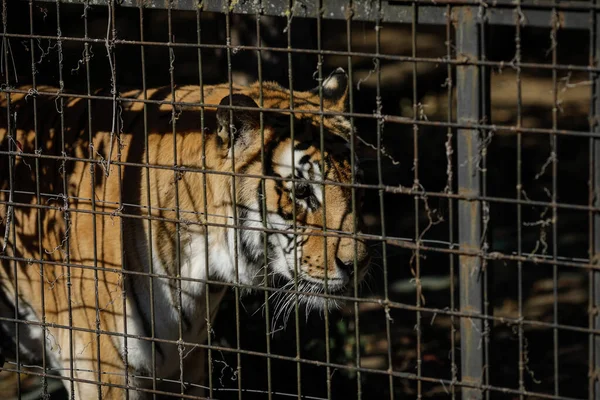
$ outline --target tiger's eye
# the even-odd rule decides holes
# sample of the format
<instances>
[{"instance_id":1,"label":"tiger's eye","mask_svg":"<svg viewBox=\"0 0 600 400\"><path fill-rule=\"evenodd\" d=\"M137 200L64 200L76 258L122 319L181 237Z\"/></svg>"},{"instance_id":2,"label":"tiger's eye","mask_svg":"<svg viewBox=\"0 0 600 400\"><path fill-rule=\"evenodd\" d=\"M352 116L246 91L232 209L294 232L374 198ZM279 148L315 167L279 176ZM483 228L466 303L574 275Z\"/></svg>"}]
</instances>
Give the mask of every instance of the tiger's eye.
<instances>
[{"instance_id":1,"label":"tiger's eye","mask_svg":"<svg viewBox=\"0 0 600 400\"><path fill-rule=\"evenodd\" d=\"M295 188L295 195L296 199L305 199L310 196L310 188L308 184L298 184Z\"/></svg>"}]
</instances>

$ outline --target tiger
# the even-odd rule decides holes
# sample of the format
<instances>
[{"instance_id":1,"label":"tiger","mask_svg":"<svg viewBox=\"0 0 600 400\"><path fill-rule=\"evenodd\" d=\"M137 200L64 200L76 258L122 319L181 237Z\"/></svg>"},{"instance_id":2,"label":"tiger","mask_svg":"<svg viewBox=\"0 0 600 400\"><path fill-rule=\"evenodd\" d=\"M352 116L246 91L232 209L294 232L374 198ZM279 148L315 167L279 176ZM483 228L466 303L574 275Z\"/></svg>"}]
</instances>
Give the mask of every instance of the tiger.
<instances>
[{"instance_id":1,"label":"tiger","mask_svg":"<svg viewBox=\"0 0 600 400\"><path fill-rule=\"evenodd\" d=\"M355 289L367 272L371 256L363 234L366 228L361 217L363 173L352 145L356 132L348 117L348 75L339 67L310 91L289 90L274 82L258 82L245 86L230 83L137 89L106 96L66 94L46 85L4 91L0 131L0 254L0 333L5 353L18 352L20 362L43 364L44 373L62 380L69 395L77 399L142 399L165 396L188 398L205 395L208 341L219 305L227 291L272 289L270 296L278 293L286 298L273 311L274 316L288 315L296 300L302 309L328 311Z\"/></svg>"}]
</instances>

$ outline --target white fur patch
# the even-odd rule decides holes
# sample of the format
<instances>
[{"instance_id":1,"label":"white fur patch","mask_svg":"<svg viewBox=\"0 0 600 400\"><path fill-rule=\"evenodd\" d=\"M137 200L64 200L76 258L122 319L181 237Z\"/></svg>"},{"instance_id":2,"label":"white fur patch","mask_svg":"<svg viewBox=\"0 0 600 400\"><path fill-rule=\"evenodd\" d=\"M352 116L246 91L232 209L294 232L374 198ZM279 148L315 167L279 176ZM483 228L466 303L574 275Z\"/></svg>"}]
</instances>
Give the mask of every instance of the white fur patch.
<instances>
[{"instance_id":1,"label":"white fur patch","mask_svg":"<svg viewBox=\"0 0 600 400\"><path fill-rule=\"evenodd\" d=\"M333 91L337 90L339 87L339 82L337 78L338 77L332 76L325 80L323 84L323 87L328 90Z\"/></svg>"}]
</instances>

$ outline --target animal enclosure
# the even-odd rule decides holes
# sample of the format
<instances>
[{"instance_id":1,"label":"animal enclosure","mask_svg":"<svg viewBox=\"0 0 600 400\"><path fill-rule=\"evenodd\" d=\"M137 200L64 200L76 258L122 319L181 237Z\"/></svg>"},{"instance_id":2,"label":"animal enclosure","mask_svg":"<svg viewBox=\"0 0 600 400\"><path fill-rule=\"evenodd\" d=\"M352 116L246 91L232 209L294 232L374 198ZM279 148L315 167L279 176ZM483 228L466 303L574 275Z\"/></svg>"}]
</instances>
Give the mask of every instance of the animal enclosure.
<instances>
[{"instance_id":1,"label":"animal enclosure","mask_svg":"<svg viewBox=\"0 0 600 400\"><path fill-rule=\"evenodd\" d=\"M96 256L84 263L70 263L69 221L83 214L114 221L119 237L129 236L121 221L162 222L148 213L129 215L127 208L143 206L120 201L98 210L77 207L81 199L70 196L62 177L75 168L113 176L129 168L169 171L177 183L191 176L219 175L268 181L274 177L233 170L228 173L176 164L158 165L149 159L119 159L119 129L133 112L140 137L148 141L154 110L164 109L172 142L189 117L200 123L206 109L226 111L233 126L234 112L252 112L251 107L199 100L187 103L169 94L188 85L242 87L257 83L262 136L265 122L274 109L294 126L294 99L278 99L292 105L260 107L277 97L263 88L273 81L295 94L316 88L314 109L301 111L314 121L321 152L328 145L326 119L341 117L350 125L351 183L315 180L314 185L348 189L351 213L361 217L364 228L322 229L313 235L327 243L344 237L366 244L372 254L366 278L359 283L357 248L349 270L356 284L349 293L312 292L308 295L336 305L328 312L307 309L297 298L306 287L295 279L285 286L225 282L214 275L190 278L107 268L119 275L118 292L127 297L126 281L170 279L174 285L199 285L226 290L215 319L205 325L206 339L190 341L106 330L99 322L87 331L76 322L64 325L27 320L17 306L11 315L0 313L0 349L7 359L0 369L0 392L11 398L69 398L68 391L82 379L76 377L77 362L62 370L50 362L54 339L48 332L85 332L93 339L61 349L74 355L92 348L101 356L100 338L116 338L125 342L124 365L128 365L127 340L150 343L154 360L157 344L177 346L177 366L183 378L183 363L190 351L201 350L206 354L206 375L202 385L175 378L178 393L166 394L155 388L162 379L149 370L142 393L150 397L197 398L180 394L197 384L205 389L203 399L407 399L411 398L494 399L600 399L600 98L600 5L596 1L346 0L201 0L3 0L1 61L0 166L0 263L16 282L28 268L42 275L42 292L70 288L70 279L85 271L101 271ZM181 207L175 191L173 217L162 219L176 226L177 260L187 231L209 228L207 212ZM79 154L68 140L71 119L90 131L103 124L111 145ZM42 328L44 347L38 364L28 363L19 345L19 333L33 325ZM53 211L67 228L58 235L57 248L44 248L40 213ZM339 75L341 67L348 80L346 109L326 109L324 95L338 87L327 79ZM263 241L277 230L259 218L250 229L234 214L223 226L241 237L245 230L261 233ZM31 225L30 245L40 249L41 257L23 257L14 237L27 224ZM18 139L20 126L33 121L12 105L17 99L27 106L37 125L31 129L31 147ZM63 148L48 149L37 132L52 121L60 128L53 131ZM105 387L102 369L91 368L92 382ZM44 277L46 268L65 266L64 276ZM47 192L39 188L53 175L62 183ZM151 332L165 322L151 314ZM31 210L30 219L14 217L18 211ZM82 114L68 113L75 102L82 107ZM151 96L153 89L165 92L161 100ZM57 169L43 170L44 162L56 163ZM98 279L84 290L98 292ZM68 298L69 314L79 300ZM49 111L36 111L41 103L50 104ZM99 104L104 113L90 111ZM122 255L133 250L121 245ZM139 388L125 384L132 394Z\"/></svg>"}]
</instances>

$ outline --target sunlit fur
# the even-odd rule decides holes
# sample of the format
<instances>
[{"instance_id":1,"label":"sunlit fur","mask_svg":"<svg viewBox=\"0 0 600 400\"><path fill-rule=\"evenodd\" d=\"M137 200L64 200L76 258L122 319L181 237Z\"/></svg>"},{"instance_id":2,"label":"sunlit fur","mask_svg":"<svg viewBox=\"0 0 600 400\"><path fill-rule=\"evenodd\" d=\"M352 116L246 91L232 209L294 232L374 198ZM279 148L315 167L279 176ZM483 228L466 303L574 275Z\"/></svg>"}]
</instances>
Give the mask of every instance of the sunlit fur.
<instances>
[{"instance_id":1,"label":"sunlit fur","mask_svg":"<svg viewBox=\"0 0 600 400\"><path fill-rule=\"evenodd\" d=\"M65 386L79 398L122 399L125 387L151 389L153 370L159 379L156 390L201 395L206 363L203 350L188 343L205 343L226 286L211 283L207 289L205 280L261 286L266 282L273 286L273 325L285 322L298 301L305 312L337 306L337 301L317 296L324 293L344 295L363 277L369 258L367 246L352 234L360 232L360 191L353 193L349 185L361 175L357 167L353 172L350 150L351 128L346 118L326 114L345 110L348 79L339 69L315 91L293 93L295 113L289 113L291 93L272 82L245 87L224 85L147 90L148 103L121 100L114 109L112 101L54 96L56 88L38 87L27 95L12 93L1 102L4 110L0 126L0 194L1 281L0 322L4 337L16 338L15 299L18 293L18 318L30 321L18 326L21 361L45 363L49 373L63 375ZM121 98L145 99L140 90L122 93ZM129 390L130 399L148 398L152 393ZM151 336L157 337L154 366ZM23 154L50 156L55 158L27 157ZM251 111L260 104L268 111ZM9 158L7 149L20 154ZM324 115L314 114L322 108Z\"/></svg>"}]
</instances>

